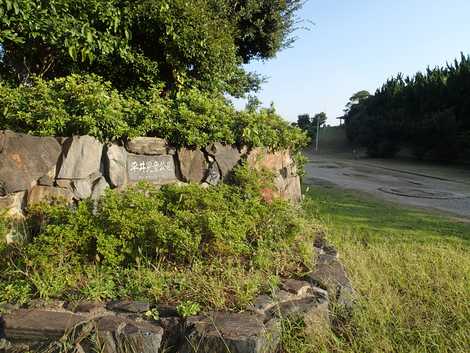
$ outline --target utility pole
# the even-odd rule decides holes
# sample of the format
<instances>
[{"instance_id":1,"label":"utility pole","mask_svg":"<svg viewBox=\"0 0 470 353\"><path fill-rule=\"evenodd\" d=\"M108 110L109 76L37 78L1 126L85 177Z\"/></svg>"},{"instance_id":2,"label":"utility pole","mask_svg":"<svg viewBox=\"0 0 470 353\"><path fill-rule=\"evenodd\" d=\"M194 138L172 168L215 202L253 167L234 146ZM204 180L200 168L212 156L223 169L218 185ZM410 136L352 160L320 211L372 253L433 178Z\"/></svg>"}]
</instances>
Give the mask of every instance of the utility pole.
<instances>
[{"instance_id":1,"label":"utility pole","mask_svg":"<svg viewBox=\"0 0 470 353\"><path fill-rule=\"evenodd\" d=\"M316 147L315 151L318 152L319 142L319 131L320 123L320 119L317 115L317 125L316 142Z\"/></svg>"}]
</instances>

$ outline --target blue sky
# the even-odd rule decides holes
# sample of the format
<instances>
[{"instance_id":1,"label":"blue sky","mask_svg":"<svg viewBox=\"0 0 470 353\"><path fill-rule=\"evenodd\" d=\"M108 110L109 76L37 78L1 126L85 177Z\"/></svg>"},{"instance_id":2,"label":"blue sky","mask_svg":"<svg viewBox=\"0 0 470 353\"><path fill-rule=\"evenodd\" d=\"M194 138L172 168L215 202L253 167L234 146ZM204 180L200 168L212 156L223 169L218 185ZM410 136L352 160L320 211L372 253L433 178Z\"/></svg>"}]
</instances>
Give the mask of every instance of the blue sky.
<instances>
[{"instance_id":1,"label":"blue sky","mask_svg":"<svg viewBox=\"0 0 470 353\"><path fill-rule=\"evenodd\" d=\"M342 115L342 110L350 97L354 92L365 89L372 93L391 76L398 73L413 74L430 66L442 65L460 55L460 51L470 55L470 0L309 0L298 14L302 19L314 22L310 31L300 30L295 33L298 38L293 47L280 52L276 58L264 63L258 62L248 65L249 70L268 76L269 80L258 95L264 106L274 102L279 113L288 121L296 121L298 114L325 111L329 117L328 124L337 125L336 117ZM237 107L243 106L243 102L236 102Z\"/></svg>"}]
</instances>

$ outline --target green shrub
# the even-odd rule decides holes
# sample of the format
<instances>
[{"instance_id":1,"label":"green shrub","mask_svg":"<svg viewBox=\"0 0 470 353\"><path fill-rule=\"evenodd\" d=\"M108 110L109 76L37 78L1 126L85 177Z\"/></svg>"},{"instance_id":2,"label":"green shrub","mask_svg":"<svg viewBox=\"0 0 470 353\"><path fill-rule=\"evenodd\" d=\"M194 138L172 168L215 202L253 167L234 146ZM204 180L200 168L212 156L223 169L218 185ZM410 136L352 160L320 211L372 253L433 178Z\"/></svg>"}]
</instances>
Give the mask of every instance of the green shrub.
<instances>
[{"instance_id":1,"label":"green shrub","mask_svg":"<svg viewBox=\"0 0 470 353\"><path fill-rule=\"evenodd\" d=\"M84 258L95 259L104 264L112 266L135 264L143 259L166 258L177 263L188 263L203 257L228 256L245 256L251 254L257 241L270 241L273 245L282 237L287 240L298 232L298 217L292 207L282 201L275 201L269 206L263 203L260 198L250 197L236 186L222 185L216 188L205 189L195 185L183 186L166 186L159 190L149 184L140 184L121 193L109 191L99 204L97 212L93 213L93 205L89 202L81 202L76 209L71 209L64 205L42 205L31 211L34 219L41 219L40 232L28 249L30 256L47 260L56 253L58 259L72 263L81 263Z\"/></svg>"},{"instance_id":2,"label":"green shrub","mask_svg":"<svg viewBox=\"0 0 470 353\"><path fill-rule=\"evenodd\" d=\"M89 134L101 139L111 139L118 138L128 133L129 127L126 121L126 115L138 107L138 103L125 98L112 88L110 84L101 81L95 76L83 76L73 75L68 77L47 81L35 78L31 85L22 85L13 88L0 83L1 111L2 124L1 128L41 135L69 136L75 134Z\"/></svg>"},{"instance_id":3,"label":"green shrub","mask_svg":"<svg viewBox=\"0 0 470 353\"><path fill-rule=\"evenodd\" d=\"M179 186L171 185L160 188L147 184L139 184L124 191L109 190L96 207L89 201L83 201L73 208L62 204L42 204L28 210L27 224L32 233L30 243L3 248L0 260L1 301L24 301L31 297L103 300L114 298L147 298L179 303L190 300L207 308L242 308L262 290L269 291L271 285L277 282L280 274L305 270L313 256L307 251L311 233L297 208L282 200L276 200L268 204L261 197L261 190L270 183L270 176L263 172L250 171L245 167L239 167L234 174L234 185L222 185L206 189L196 185Z\"/></svg>"},{"instance_id":4,"label":"green shrub","mask_svg":"<svg viewBox=\"0 0 470 353\"><path fill-rule=\"evenodd\" d=\"M182 90L172 96L162 97L161 87L155 87L137 97L122 94L98 76L94 75L71 75L66 77L45 81L39 78L33 78L31 84L12 87L0 82L0 128L44 136L48 135L65 136L89 134L101 140L114 140L147 135L168 139L174 146L191 146L202 147L214 142L254 146L265 146L273 149L286 148L298 149L307 143L306 135L280 118L273 109L263 109L259 111L237 111L227 99L219 94L203 92L195 88Z\"/></svg>"}]
</instances>

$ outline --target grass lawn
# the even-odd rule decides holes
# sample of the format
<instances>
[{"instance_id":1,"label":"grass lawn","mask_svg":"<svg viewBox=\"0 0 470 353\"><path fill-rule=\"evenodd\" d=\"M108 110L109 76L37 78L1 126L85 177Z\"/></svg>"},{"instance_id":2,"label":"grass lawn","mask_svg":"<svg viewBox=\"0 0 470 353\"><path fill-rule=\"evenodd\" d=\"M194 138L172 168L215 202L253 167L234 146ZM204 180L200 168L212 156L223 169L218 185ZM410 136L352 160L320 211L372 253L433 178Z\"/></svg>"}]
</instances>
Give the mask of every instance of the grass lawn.
<instances>
[{"instance_id":1,"label":"grass lawn","mask_svg":"<svg viewBox=\"0 0 470 353\"><path fill-rule=\"evenodd\" d=\"M401 352L405 353L420 352L470 352L470 224L423 211L376 200L358 193L332 188L310 187L306 191L305 209L312 218L320 219L325 226L329 240L337 246L358 294L357 308L353 314L351 322L336 334L328 333L321 337L310 338L306 342L304 337L292 337L291 348L285 350L295 352Z\"/></svg>"}]
</instances>

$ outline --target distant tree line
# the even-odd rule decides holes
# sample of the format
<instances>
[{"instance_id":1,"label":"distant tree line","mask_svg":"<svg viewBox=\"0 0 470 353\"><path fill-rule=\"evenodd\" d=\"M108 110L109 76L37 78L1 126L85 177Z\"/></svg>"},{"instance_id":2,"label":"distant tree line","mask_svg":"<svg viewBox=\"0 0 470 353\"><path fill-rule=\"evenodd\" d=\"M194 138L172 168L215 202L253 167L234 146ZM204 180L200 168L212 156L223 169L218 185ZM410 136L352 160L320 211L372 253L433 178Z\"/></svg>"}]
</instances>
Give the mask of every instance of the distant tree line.
<instances>
[{"instance_id":1,"label":"distant tree line","mask_svg":"<svg viewBox=\"0 0 470 353\"><path fill-rule=\"evenodd\" d=\"M323 112L315 114L312 118L309 114L304 114L298 115L297 126L302 130L306 132L309 137L313 140L316 136L317 130L317 124L320 128L325 125L327 119L327 115Z\"/></svg>"},{"instance_id":2,"label":"distant tree line","mask_svg":"<svg viewBox=\"0 0 470 353\"><path fill-rule=\"evenodd\" d=\"M348 139L357 147L365 147L369 155L375 157L392 157L403 147L410 148L416 158L423 159L431 159L447 161L458 160L470 160L470 57L462 54L460 59L444 67L428 68L425 73L419 72L412 77L405 77L401 74L388 80L374 95L369 95L367 91L358 92L352 97L346 109L345 119Z\"/></svg>"}]
</instances>

